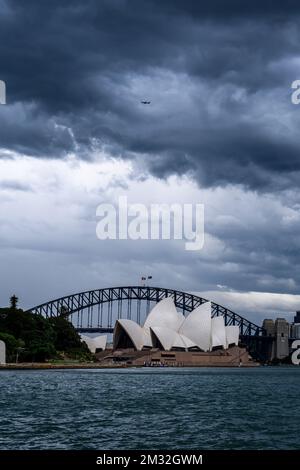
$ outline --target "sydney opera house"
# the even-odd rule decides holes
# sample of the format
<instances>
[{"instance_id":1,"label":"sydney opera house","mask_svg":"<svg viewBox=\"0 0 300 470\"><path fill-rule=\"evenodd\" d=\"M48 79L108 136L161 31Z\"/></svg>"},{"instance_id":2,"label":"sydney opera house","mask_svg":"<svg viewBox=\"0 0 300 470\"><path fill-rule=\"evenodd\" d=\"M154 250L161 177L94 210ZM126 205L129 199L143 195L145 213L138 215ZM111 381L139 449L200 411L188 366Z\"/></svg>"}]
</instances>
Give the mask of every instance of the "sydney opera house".
<instances>
[{"instance_id":1,"label":"sydney opera house","mask_svg":"<svg viewBox=\"0 0 300 470\"><path fill-rule=\"evenodd\" d=\"M251 360L246 349L239 345L239 327L234 325L225 326L223 316L212 317L212 307L209 301L196 308L185 317L182 313L178 312L172 298L167 297L156 304L147 316L143 326L129 319L118 319L115 325L113 337L113 344L111 349L106 349L107 336L101 336L91 338L83 336L84 340L92 352L96 353L99 361L108 366L113 365L127 365L140 366L144 365L203 366L207 365L230 366L251 365Z\"/></svg>"},{"instance_id":2,"label":"sydney opera house","mask_svg":"<svg viewBox=\"0 0 300 470\"><path fill-rule=\"evenodd\" d=\"M147 317L143 326L138 325L136 322L126 319L121 319L117 320L114 332L114 349L134 348L137 352L146 349L156 348L166 351L200 351L207 352L219 348L227 349L229 346L238 345L239 339L239 326L225 326L224 319L222 316L212 318L211 311L211 303L207 302L196 308L186 317L181 313L178 312L172 299L169 297L160 301L152 310Z\"/></svg>"}]
</instances>

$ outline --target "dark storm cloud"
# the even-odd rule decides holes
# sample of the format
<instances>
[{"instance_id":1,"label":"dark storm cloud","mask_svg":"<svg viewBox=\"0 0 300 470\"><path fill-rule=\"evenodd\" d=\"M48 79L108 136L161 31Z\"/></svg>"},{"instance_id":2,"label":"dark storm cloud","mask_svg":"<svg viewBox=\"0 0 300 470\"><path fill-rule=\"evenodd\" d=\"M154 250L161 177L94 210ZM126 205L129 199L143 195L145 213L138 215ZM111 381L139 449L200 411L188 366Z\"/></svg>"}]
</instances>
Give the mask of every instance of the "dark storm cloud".
<instances>
[{"instance_id":1,"label":"dark storm cloud","mask_svg":"<svg viewBox=\"0 0 300 470\"><path fill-rule=\"evenodd\" d=\"M297 3L293 0L288 0L284 3L280 0L259 0L246 3L239 0L228 0L225 2L222 0L213 0L209 2L198 2L190 0L183 2L180 0L173 0L169 2L160 2L163 4L167 3L169 11L170 10L174 9L175 11L188 14L194 17L212 17L215 19L219 18L224 19L224 18L258 16L256 15L264 16L272 14L273 15L286 15L287 13L295 10Z\"/></svg>"},{"instance_id":2,"label":"dark storm cloud","mask_svg":"<svg viewBox=\"0 0 300 470\"><path fill-rule=\"evenodd\" d=\"M300 123L299 110L290 103L290 84L297 76L297 61L300 39L298 28L297 2L267 1L263 2L217 1L212 2L96 0L62 2L2 0L0 4L0 75L7 83L9 105L1 108L0 147L31 155L60 157L72 151L87 159L95 147L107 146L110 153L144 161L151 172L160 177L175 173L190 173L203 185L238 183L254 188L271 190L291 185L295 172L300 171L298 128ZM151 99L151 105L147 108L139 102L144 98Z\"/></svg>"}]
</instances>

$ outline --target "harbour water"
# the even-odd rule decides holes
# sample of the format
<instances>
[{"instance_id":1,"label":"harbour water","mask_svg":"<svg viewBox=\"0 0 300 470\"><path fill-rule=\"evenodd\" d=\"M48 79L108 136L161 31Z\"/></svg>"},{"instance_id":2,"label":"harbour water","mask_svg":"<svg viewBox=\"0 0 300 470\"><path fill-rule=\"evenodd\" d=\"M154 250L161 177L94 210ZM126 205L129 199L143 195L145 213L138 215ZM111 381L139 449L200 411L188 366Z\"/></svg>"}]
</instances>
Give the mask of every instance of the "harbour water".
<instances>
[{"instance_id":1,"label":"harbour water","mask_svg":"<svg viewBox=\"0 0 300 470\"><path fill-rule=\"evenodd\" d=\"M300 367L262 367L249 369L238 368L160 369L145 369L37 371L0 371L0 449L182 449L300 449Z\"/></svg>"}]
</instances>

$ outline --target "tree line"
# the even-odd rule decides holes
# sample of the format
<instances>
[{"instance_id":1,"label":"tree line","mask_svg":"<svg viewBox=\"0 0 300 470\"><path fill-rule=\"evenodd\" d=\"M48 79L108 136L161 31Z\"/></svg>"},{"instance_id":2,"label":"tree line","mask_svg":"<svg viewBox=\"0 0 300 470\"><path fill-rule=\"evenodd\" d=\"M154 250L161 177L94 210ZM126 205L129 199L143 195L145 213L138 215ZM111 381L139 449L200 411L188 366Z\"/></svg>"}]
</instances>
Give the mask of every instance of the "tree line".
<instances>
[{"instance_id":1,"label":"tree line","mask_svg":"<svg viewBox=\"0 0 300 470\"><path fill-rule=\"evenodd\" d=\"M82 361L93 360L93 356L90 352L86 344L82 342L80 337L71 323L63 317L44 318L43 316L24 311L18 307L18 299L14 294L10 300L10 306L6 308L0 308L0 339L6 343L7 357L7 362L42 362L52 359L74 359Z\"/></svg>"}]
</instances>

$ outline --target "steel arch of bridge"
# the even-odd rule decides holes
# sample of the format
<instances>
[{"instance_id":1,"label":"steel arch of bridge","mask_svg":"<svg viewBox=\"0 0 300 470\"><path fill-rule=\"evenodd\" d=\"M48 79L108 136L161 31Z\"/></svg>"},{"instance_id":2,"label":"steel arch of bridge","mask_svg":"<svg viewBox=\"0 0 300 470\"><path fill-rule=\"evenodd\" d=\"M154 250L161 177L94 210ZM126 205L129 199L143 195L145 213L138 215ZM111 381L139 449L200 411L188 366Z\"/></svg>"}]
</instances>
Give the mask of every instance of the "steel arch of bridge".
<instances>
[{"instance_id":1,"label":"steel arch of bridge","mask_svg":"<svg viewBox=\"0 0 300 470\"><path fill-rule=\"evenodd\" d=\"M184 315L190 312L195 308L209 300L190 293L165 288L145 286L128 286L126 287L113 287L94 290L74 294L50 301L32 308L27 311L47 317L68 316L72 315L77 312L79 317L80 312L86 311L88 322L88 327L83 327L77 324L77 330L83 332L94 331L109 332L113 332L112 315L112 305L117 302L117 318L126 318L122 313L122 302L127 300L127 318L133 319L131 313L131 303L136 300L137 308L135 321L141 324L141 302L146 301L149 307L151 301L156 303L167 297L172 297L177 308L181 309ZM239 325L241 336L259 336L263 334L262 328L236 313L218 304L212 302L212 317L223 315L226 325ZM104 304L108 304L108 311L106 320L101 319L101 326L95 328L90 320L94 307L98 306L98 322L99 324L100 310Z\"/></svg>"}]
</instances>

